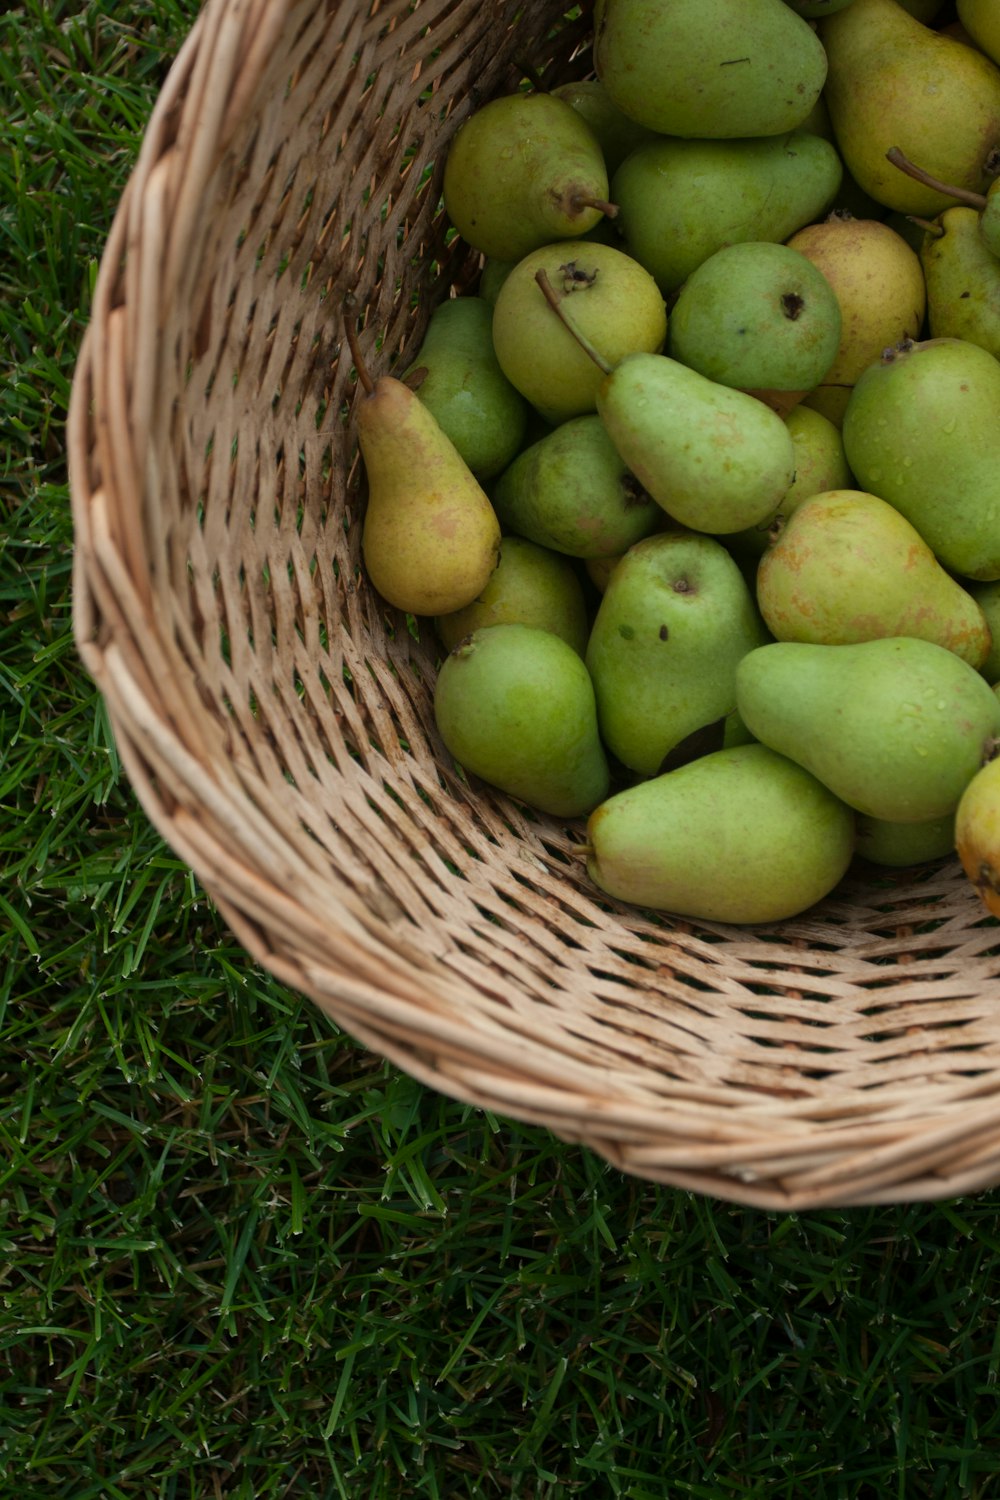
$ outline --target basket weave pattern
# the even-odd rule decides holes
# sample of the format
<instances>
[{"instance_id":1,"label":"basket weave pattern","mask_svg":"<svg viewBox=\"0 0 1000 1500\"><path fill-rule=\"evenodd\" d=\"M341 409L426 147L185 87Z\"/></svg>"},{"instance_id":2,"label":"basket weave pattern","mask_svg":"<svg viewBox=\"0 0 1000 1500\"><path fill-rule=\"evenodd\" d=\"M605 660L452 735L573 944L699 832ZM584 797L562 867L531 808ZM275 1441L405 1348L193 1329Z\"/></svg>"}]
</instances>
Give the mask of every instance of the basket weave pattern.
<instances>
[{"instance_id":1,"label":"basket weave pattern","mask_svg":"<svg viewBox=\"0 0 1000 1500\"><path fill-rule=\"evenodd\" d=\"M102 690L127 772L149 817L199 877L248 953L361 1041L435 1088L583 1142L628 1172L747 1203L783 1207L947 1196L1000 1182L1000 955L997 931L955 860L903 877L856 873L821 906L775 928L736 929L656 918L599 898L577 854L580 833L462 777L436 737L431 703L438 650L433 633L384 606L359 568L364 486L351 426L354 378L342 340L344 299L354 297L362 351L377 374L414 355L433 305L477 270L438 209L444 151L454 129L486 96L514 88L527 61L551 82L587 71L586 32L545 1L389 0L362 8L343 0L210 0L182 49L159 100L108 244L72 393L70 456L76 544L75 631L82 659Z\"/></svg>"}]
</instances>

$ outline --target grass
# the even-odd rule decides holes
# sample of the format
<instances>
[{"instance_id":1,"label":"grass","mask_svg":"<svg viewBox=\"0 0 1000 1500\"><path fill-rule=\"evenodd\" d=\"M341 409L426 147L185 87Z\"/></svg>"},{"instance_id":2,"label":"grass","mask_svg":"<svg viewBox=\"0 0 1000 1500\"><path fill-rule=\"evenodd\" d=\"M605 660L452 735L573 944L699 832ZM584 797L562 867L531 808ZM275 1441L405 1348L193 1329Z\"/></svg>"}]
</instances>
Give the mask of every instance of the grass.
<instances>
[{"instance_id":1,"label":"grass","mask_svg":"<svg viewBox=\"0 0 1000 1500\"><path fill-rule=\"evenodd\" d=\"M194 1500L203 1497L514 1497L519 1500L691 1497L1000 1497L1000 1196L885 1209L779 1215L724 1205L626 1178L587 1152L434 1094L365 1051L245 958L194 879L152 831L121 772L104 713L74 651L70 627L71 536L63 437L69 382L103 240L159 86L196 9L192 0L32 2L0 14L0 331L3 341L0 576L0 1364L3 1494L31 1491L57 1500Z\"/></svg>"}]
</instances>

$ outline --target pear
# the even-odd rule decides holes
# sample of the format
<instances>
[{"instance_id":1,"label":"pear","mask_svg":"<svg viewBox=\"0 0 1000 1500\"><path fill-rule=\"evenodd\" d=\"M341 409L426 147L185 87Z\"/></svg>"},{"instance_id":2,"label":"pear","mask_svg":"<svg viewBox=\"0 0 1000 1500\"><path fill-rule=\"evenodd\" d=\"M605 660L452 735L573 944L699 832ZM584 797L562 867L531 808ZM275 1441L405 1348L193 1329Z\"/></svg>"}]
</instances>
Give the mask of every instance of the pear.
<instances>
[{"instance_id":1,"label":"pear","mask_svg":"<svg viewBox=\"0 0 1000 1500\"><path fill-rule=\"evenodd\" d=\"M788 414L784 421L794 444L794 480L776 508L758 524L725 537L725 543L738 557L759 558L766 550L775 532L786 523L801 503L812 495L828 490L853 488L853 477L848 468L840 428L819 412L800 402Z\"/></svg>"},{"instance_id":2,"label":"pear","mask_svg":"<svg viewBox=\"0 0 1000 1500\"><path fill-rule=\"evenodd\" d=\"M993 758L979 770L966 787L959 802L955 818L955 839L957 852L962 865L987 910L995 917L1000 917L1000 759Z\"/></svg>"},{"instance_id":3,"label":"pear","mask_svg":"<svg viewBox=\"0 0 1000 1500\"><path fill-rule=\"evenodd\" d=\"M873 495L846 488L813 495L797 508L760 560L757 578L757 602L766 625L776 640L843 644L890 636L912 636L935 642L953 652L979 671L991 648L991 629L979 604L941 565L914 527L892 506Z\"/></svg>"},{"instance_id":4,"label":"pear","mask_svg":"<svg viewBox=\"0 0 1000 1500\"><path fill-rule=\"evenodd\" d=\"M446 300L433 311L416 358L402 378L409 381L422 371L417 390L420 400L433 414L471 470L482 481L500 472L519 451L526 427L527 403L505 377L497 361L492 340L492 306L481 297L467 295Z\"/></svg>"},{"instance_id":5,"label":"pear","mask_svg":"<svg viewBox=\"0 0 1000 1500\"><path fill-rule=\"evenodd\" d=\"M744 656L736 669L737 709L751 733L761 742L799 762L853 809L888 822L923 822L952 813L975 772L994 755L1000 734L1000 701L980 674L950 650L931 642L911 637L887 637L854 644L769 643Z\"/></svg>"},{"instance_id":6,"label":"pear","mask_svg":"<svg viewBox=\"0 0 1000 1500\"><path fill-rule=\"evenodd\" d=\"M657 139L634 150L613 175L612 191L620 213L616 221L629 253L654 276L664 296L676 291L703 260L723 246L742 241L782 241L829 210L841 185L843 170L836 148L818 135L797 131L775 137L729 140Z\"/></svg>"},{"instance_id":7,"label":"pear","mask_svg":"<svg viewBox=\"0 0 1000 1500\"><path fill-rule=\"evenodd\" d=\"M479 275L478 294L491 308L495 307L496 300L500 289L507 276L517 263L509 261L487 258Z\"/></svg>"},{"instance_id":8,"label":"pear","mask_svg":"<svg viewBox=\"0 0 1000 1500\"><path fill-rule=\"evenodd\" d=\"M983 348L962 339L933 339L903 344L888 350L858 378L845 413L843 432L846 456L859 487L891 503L912 523L946 568L970 579L1000 579L1000 434L995 419L1000 406L1000 363Z\"/></svg>"},{"instance_id":9,"label":"pear","mask_svg":"<svg viewBox=\"0 0 1000 1500\"><path fill-rule=\"evenodd\" d=\"M887 153L887 159L911 178L950 198L976 211L978 215L978 228L985 246L995 256L1000 257L1000 180L994 175L1000 164L1000 146L991 151L985 163L986 171L993 176L986 193L979 193L954 184L943 182L909 160L899 147L893 146Z\"/></svg>"},{"instance_id":10,"label":"pear","mask_svg":"<svg viewBox=\"0 0 1000 1500\"><path fill-rule=\"evenodd\" d=\"M958 18L975 45L995 63L1000 64L1000 11L995 0L957 0Z\"/></svg>"},{"instance_id":11,"label":"pear","mask_svg":"<svg viewBox=\"0 0 1000 1500\"><path fill-rule=\"evenodd\" d=\"M926 301L924 278L918 254L900 235L883 222L834 212L822 221L800 229L786 242L819 269L835 293L841 312L841 339L830 365L812 392L803 397L806 404L840 425L854 381L869 364L878 359L884 349L907 338L917 338L922 331Z\"/></svg>"},{"instance_id":12,"label":"pear","mask_svg":"<svg viewBox=\"0 0 1000 1500\"><path fill-rule=\"evenodd\" d=\"M711 534L738 531L758 523L777 505L794 478L794 448L785 423L775 411L749 394L715 383L666 355L633 353L612 365L577 327L542 270L537 277L539 288L558 318L603 373L597 394L597 412L623 462L650 496L680 525Z\"/></svg>"},{"instance_id":13,"label":"pear","mask_svg":"<svg viewBox=\"0 0 1000 1500\"><path fill-rule=\"evenodd\" d=\"M671 308L667 348L670 355L714 381L753 393L784 415L824 378L840 345L841 313L837 295L820 269L794 248L771 242L746 241L719 249L691 273Z\"/></svg>"},{"instance_id":14,"label":"pear","mask_svg":"<svg viewBox=\"0 0 1000 1500\"><path fill-rule=\"evenodd\" d=\"M894 145L936 177L978 192L986 191L986 158L1000 140L1000 72L990 60L954 39L926 27L894 0L858 0L818 24L830 65L825 95L844 166L864 190L891 210L932 216L948 205L948 198L896 171L885 156Z\"/></svg>"},{"instance_id":15,"label":"pear","mask_svg":"<svg viewBox=\"0 0 1000 1500\"><path fill-rule=\"evenodd\" d=\"M608 763L599 739L593 688L585 665L573 647L552 631L519 623L503 623L476 630L447 655L439 671L434 694L435 723L447 749L463 769L538 810L563 818L583 817L608 795L609 781Z\"/></svg>"},{"instance_id":16,"label":"pear","mask_svg":"<svg viewBox=\"0 0 1000 1500\"><path fill-rule=\"evenodd\" d=\"M983 583L969 582L968 591L983 613L991 632L991 648L985 660L980 667L981 673L990 684L1000 684L1000 581Z\"/></svg>"},{"instance_id":17,"label":"pear","mask_svg":"<svg viewBox=\"0 0 1000 1500\"><path fill-rule=\"evenodd\" d=\"M587 871L596 885L613 898L642 907L706 921L746 924L778 922L806 910L832 891L846 872L853 854L854 818L850 810L802 767L760 744L746 744L722 749L614 794L593 811L587 822Z\"/></svg>"},{"instance_id":18,"label":"pear","mask_svg":"<svg viewBox=\"0 0 1000 1500\"><path fill-rule=\"evenodd\" d=\"M620 248L576 240L543 247L523 258L506 277L494 305L493 338L496 355L504 374L550 425L594 410L601 373L560 323L549 316L535 278L542 269L572 312L574 324L614 362L628 352L661 350L668 330L664 300L652 276Z\"/></svg>"},{"instance_id":19,"label":"pear","mask_svg":"<svg viewBox=\"0 0 1000 1500\"><path fill-rule=\"evenodd\" d=\"M456 131L446 156L442 190L445 209L456 229L469 245L488 257L515 262L534 249L557 239L576 238L590 230L604 214L616 211L608 201L608 173L596 138L586 121L571 105L549 93L517 93L496 97L477 108Z\"/></svg>"},{"instance_id":20,"label":"pear","mask_svg":"<svg viewBox=\"0 0 1000 1500\"><path fill-rule=\"evenodd\" d=\"M594 684L602 740L626 767L645 775L660 771L666 758L698 731L717 730L717 748L722 745L723 720L735 707L735 669L740 657L766 640L756 607L740 570L721 543L708 536L683 531L663 532L636 544L622 557L609 577L592 626L585 659Z\"/></svg>"},{"instance_id":21,"label":"pear","mask_svg":"<svg viewBox=\"0 0 1000 1500\"><path fill-rule=\"evenodd\" d=\"M1000 356L1000 260L987 246L980 231L980 215L971 207L955 206L944 211L925 235L920 255L926 285L928 330L932 338L956 338L980 345L995 357Z\"/></svg>"},{"instance_id":22,"label":"pear","mask_svg":"<svg viewBox=\"0 0 1000 1500\"><path fill-rule=\"evenodd\" d=\"M521 452L490 488L493 505L503 528L558 552L581 558L617 555L661 527L665 519L661 508L650 499L622 460L598 414L590 413L571 419L551 430Z\"/></svg>"},{"instance_id":23,"label":"pear","mask_svg":"<svg viewBox=\"0 0 1000 1500\"><path fill-rule=\"evenodd\" d=\"M501 539L499 562L479 597L462 610L436 617L435 626L440 640L448 652L477 629L503 623L519 623L549 630L563 638L582 658L586 649L589 632L589 620L581 581L568 558L519 536L507 535Z\"/></svg>"},{"instance_id":24,"label":"pear","mask_svg":"<svg viewBox=\"0 0 1000 1500\"><path fill-rule=\"evenodd\" d=\"M354 330L348 320L347 337L363 393L355 409L357 439L366 470L368 493L362 531L362 551L367 575L375 588L389 604L412 614L432 616L463 608L480 594L497 563L501 530L489 498L434 416L405 382L388 375L373 379L365 366Z\"/></svg>"},{"instance_id":25,"label":"pear","mask_svg":"<svg viewBox=\"0 0 1000 1500\"><path fill-rule=\"evenodd\" d=\"M863 814L856 815L856 853L872 863L893 868L904 868L940 859L955 854L955 812L923 822L900 823L871 818Z\"/></svg>"},{"instance_id":26,"label":"pear","mask_svg":"<svg viewBox=\"0 0 1000 1500\"><path fill-rule=\"evenodd\" d=\"M659 134L689 138L726 138L772 136L794 130L809 113L822 90L827 70L825 52L811 28L778 0L610 0L604 0L596 17L593 57L596 74L622 112Z\"/></svg>"},{"instance_id":27,"label":"pear","mask_svg":"<svg viewBox=\"0 0 1000 1500\"><path fill-rule=\"evenodd\" d=\"M604 84L598 79L577 79L553 87L552 94L568 103L579 112L589 125L597 139L609 174L613 173L624 159L639 145L650 139L653 133L623 112L611 98Z\"/></svg>"}]
</instances>

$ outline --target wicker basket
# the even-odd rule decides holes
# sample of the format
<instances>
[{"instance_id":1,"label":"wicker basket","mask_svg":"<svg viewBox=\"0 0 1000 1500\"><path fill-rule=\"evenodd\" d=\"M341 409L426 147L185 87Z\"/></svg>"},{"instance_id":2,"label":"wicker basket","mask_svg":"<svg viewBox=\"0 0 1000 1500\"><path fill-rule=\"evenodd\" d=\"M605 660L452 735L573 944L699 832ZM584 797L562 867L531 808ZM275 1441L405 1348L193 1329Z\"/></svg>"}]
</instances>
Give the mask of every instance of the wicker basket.
<instances>
[{"instance_id":1,"label":"wicker basket","mask_svg":"<svg viewBox=\"0 0 1000 1500\"><path fill-rule=\"evenodd\" d=\"M159 100L106 249L72 396L70 455L76 541L75 628L80 653L104 695L127 772L151 820L198 876L252 958L320 1006L354 1037L434 1088L584 1143L629 1173L740 1202L778 1208L944 1197L1000 1182L1000 935L955 860L898 878L859 869L821 906L774 928L737 929L658 919L598 898L573 850L583 831L534 814L458 773L436 736L432 711L434 634L385 608L358 568L362 480L353 437L350 357L340 358L345 297L357 298L365 357L377 372L413 355L433 304L477 269L439 211L439 182L449 135L484 97L515 87L526 62L552 81L588 70L586 18L570 22L547 0L210 0L182 49Z\"/></svg>"}]
</instances>

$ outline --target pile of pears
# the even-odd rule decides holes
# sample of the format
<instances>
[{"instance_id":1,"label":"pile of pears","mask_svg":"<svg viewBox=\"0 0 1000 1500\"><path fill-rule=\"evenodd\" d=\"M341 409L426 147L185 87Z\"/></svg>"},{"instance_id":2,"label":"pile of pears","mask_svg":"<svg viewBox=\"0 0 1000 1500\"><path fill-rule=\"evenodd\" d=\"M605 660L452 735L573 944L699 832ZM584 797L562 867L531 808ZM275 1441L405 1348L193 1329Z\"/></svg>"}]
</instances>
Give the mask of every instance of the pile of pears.
<instances>
[{"instance_id":1,"label":"pile of pears","mask_svg":"<svg viewBox=\"0 0 1000 1500\"><path fill-rule=\"evenodd\" d=\"M593 42L577 80L546 90L539 79L470 111L454 135L443 170L443 210L480 262L479 281L435 308L412 364L372 380L348 331L361 386L354 416L369 489L361 539L368 580L391 606L432 621L442 647L433 704L439 736L460 770L563 822L579 823L586 870L600 892L638 907L711 922L768 924L797 915L834 891L856 858L896 870L957 854L988 909L1000 917L1000 0L595 0Z\"/></svg>"}]
</instances>

